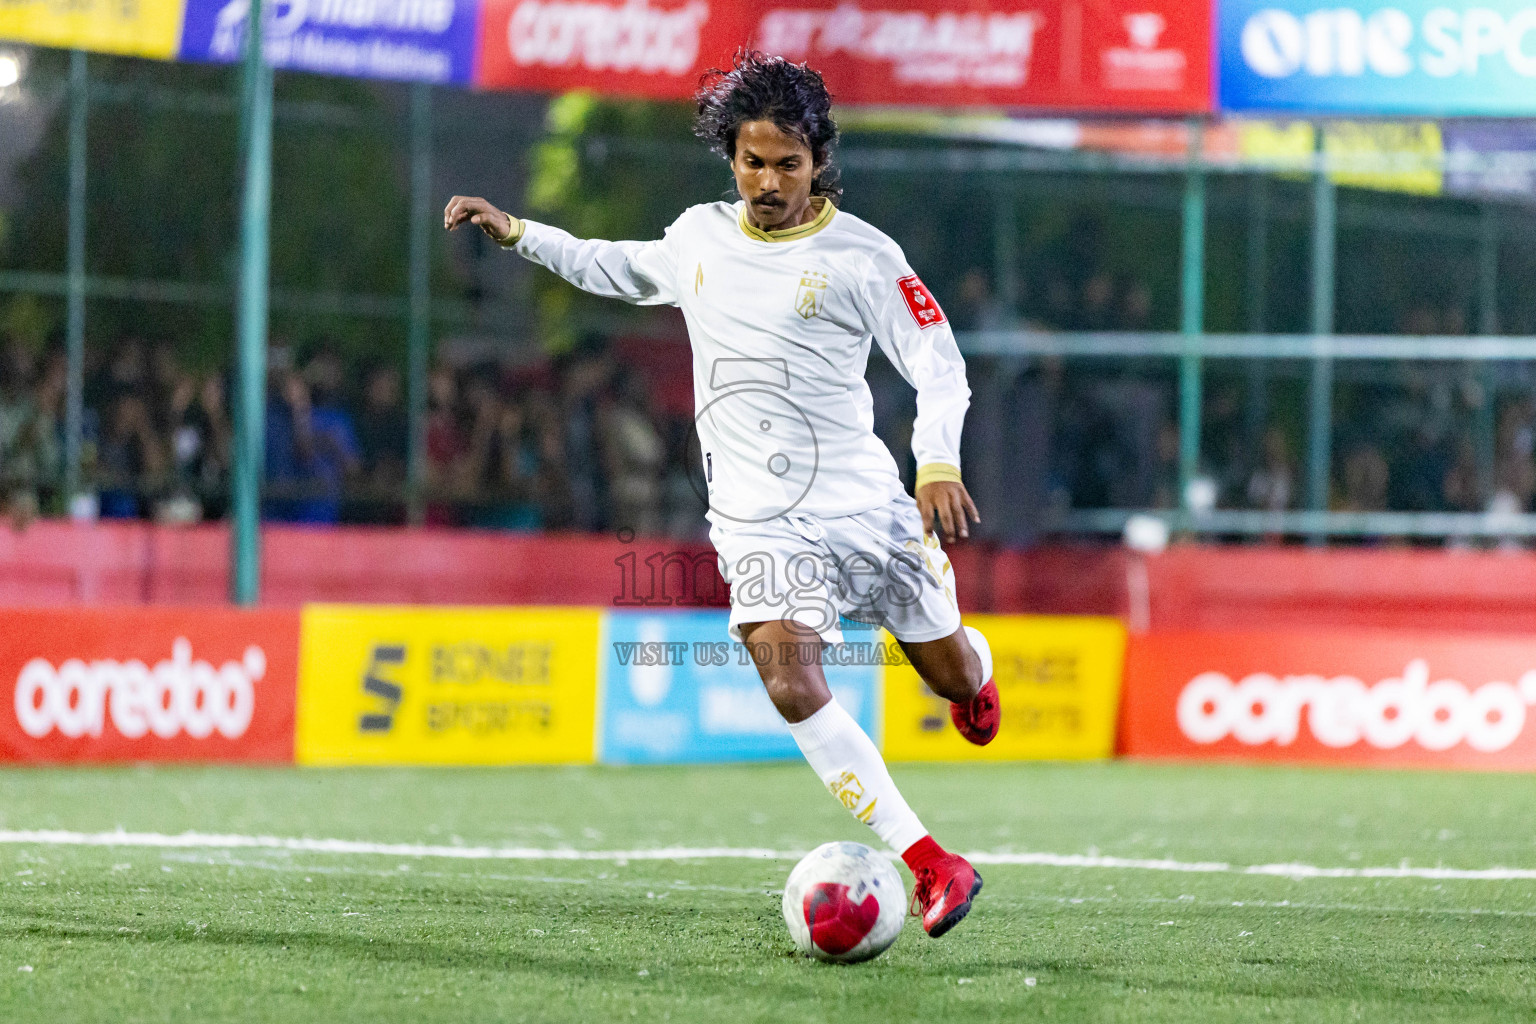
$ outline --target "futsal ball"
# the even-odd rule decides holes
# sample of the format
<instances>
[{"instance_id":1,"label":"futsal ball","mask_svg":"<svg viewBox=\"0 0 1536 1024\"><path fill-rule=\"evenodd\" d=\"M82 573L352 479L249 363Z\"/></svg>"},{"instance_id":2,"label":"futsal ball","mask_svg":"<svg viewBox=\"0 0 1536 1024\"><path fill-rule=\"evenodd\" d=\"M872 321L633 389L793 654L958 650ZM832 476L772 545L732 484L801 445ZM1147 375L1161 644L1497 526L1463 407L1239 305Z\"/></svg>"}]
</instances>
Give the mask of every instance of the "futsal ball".
<instances>
[{"instance_id":1,"label":"futsal ball","mask_svg":"<svg viewBox=\"0 0 1536 1024\"><path fill-rule=\"evenodd\" d=\"M899 937L906 914L906 891L891 861L866 845L852 842L830 842L819 847L802 859L790 873L783 896L783 912L790 934L801 952L827 962L854 963L872 959L888 949Z\"/></svg>"}]
</instances>

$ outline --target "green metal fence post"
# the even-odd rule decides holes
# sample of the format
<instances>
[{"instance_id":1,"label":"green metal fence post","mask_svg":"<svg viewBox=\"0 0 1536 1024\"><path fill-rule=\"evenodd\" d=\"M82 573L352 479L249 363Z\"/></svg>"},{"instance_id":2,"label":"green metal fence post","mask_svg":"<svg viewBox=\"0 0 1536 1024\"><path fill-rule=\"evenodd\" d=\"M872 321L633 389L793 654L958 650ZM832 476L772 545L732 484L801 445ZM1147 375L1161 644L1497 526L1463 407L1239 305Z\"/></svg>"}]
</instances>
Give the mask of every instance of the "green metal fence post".
<instances>
[{"instance_id":1,"label":"green metal fence post","mask_svg":"<svg viewBox=\"0 0 1536 1024\"><path fill-rule=\"evenodd\" d=\"M407 518L411 524L418 525L424 521L424 492L426 464L427 369L431 318L430 278L431 257L432 93L430 84L422 83L413 86L411 108L411 147L412 193L409 230L409 281L408 396L409 436Z\"/></svg>"},{"instance_id":2,"label":"green metal fence post","mask_svg":"<svg viewBox=\"0 0 1536 1024\"><path fill-rule=\"evenodd\" d=\"M263 0L250 0L245 42L242 99L243 150L245 163L240 239L240 270L237 321L237 390L234 403L234 452L231 486L231 598L238 605L253 605L259 598L260 552L260 483L263 470L269 285L273 78L263 56Z\"/></svg>"},{"instance_id":3,"label":"green metal fence post","mask_svg":"<svg viewBox=\"0 0 1536 1024\"><path fill-rule=\"evenodd\" d=\"M1489 337L1499 333L1498 299L1499 231L1498 210L1490 203L1485 203L1481 210L1478 251L1479 268L1478 333ZM1496 401L1493 366L1488 361L1480 361L1474 369L1482 391L1482 401L1475 412L1473 427L1477 466L1479 496L1484 502L1491 497L1496 485Z\"/></svg>"},{"instance_id":4,"label":"green metal fence post","mask_svg":"<svg viewBox=\"0 0 1536 1024\"><path fill-rule=\"evenodd\" d=\"M1336 187L1328 173L1323 147L1323 129L1318 125L1316 145L1318 165L1313 178L1312 260L1311 275L1311 329L1315 336L1332 335L1334 328L1336 232L1337 222ZM1332 400L1334 368L1331 356L1318 356L1313 359L1309 395L1308 473L1308 508L1326 512L1329 503L1332 433Z\"/></svg>"},{"instance_id":5,"label":"green metal fence post","mask_svg":"<svg viewBox=\"0 0 1536 1024\"><path fill-rule=\"evenodd\" d=\"M86 52L76 50L71 53L69 139L68 145L69 183L67 221L67 315L66 334L67 368L65 432L64 500L68 509L80 489L83 427L83 380L86 268L87 186L88 68Z\"/></svg>"},{"instance_id":6,"label":"green metal fence post","mask_svg":"<svg viewBox=\"0 0 1536 1024\"><path fill-rule=\"evenodd\" d=\"M1247 278L1247 331L1252 334L1264 334L1267 329L1269 202L1269 177L1264 174L1257 174L1250 177L1247 209L1248 219L1246 264ZM1247 405L1245 421L1245 442L1254 461L1261 457L1260 450L1268 419L1268 389L1269 367L1265 359L1249 359L1247 366Z\"/></svg>"},{"instance_id":7,"label":"green metal fence post","mask_svg":"<svg viewBox=\"0 0 1536 1024\"><path fill-rule=\"evenodd\" d=\"M1179 413L1180 434L1179 479L1181 504L1188 506L1189 484L1199 470L1203 367L1200 352L1204 304L1206 185L1202 163L1204 126L1202 121L1192 118L1189 123L1189 161L1185 179L1182 208L1181 330L1184 337L1184 348L1180 364Z\"/></svg>"}]
</instances>

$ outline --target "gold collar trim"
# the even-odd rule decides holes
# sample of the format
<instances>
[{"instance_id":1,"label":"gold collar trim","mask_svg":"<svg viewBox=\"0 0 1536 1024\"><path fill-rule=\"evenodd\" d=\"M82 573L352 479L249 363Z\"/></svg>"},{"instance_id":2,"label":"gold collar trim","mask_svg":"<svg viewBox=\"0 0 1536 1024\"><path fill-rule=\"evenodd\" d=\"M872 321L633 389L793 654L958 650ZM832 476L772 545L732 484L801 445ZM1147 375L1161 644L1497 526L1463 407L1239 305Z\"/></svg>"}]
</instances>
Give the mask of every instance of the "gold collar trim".
<instances>
[{"instance_id":1,"label":"gold collar trim","mask_svg":"<svg viewBox=\"0 0 1536 1024\"><path fill-rule=\"evenodd\" d=\"M742 230L748 237L765 242L785 242L803 239L821 230L829 224L836 212L836 207L824 196L813 196L810 201L818 210L817 214L810 222L791 228L765 231L752 225L747 217L745 201L739 213L739 222Z\"/></svg>"}]
</instances>

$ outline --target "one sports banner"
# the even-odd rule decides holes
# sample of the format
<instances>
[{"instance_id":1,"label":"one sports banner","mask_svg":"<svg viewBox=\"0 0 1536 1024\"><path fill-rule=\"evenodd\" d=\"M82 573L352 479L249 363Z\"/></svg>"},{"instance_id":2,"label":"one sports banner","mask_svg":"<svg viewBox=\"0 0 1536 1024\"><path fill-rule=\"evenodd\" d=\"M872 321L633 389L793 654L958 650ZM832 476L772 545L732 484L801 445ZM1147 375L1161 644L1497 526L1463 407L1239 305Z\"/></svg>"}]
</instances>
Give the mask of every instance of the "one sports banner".
<instances>
[{"instance_id":1,"label":"one sports banner","mask_svg":"<svg viewBox=\"0 0 1536 1024\"><path fill-rule=\"evenodd\" d=\"M727 65L737 47L748 45L820 68L840 103L1013 107L1191 113L1211 109L1210 6L1205 0L791 0L769 6L719 0L485 0L477 82L481 87L544 90L587 88L628 95L678 99L691 97L706 69Z\"/></svg>"},{"instance_id":2,"label":"one sports banner","mask_svg":"<svg viewBox=\"0 0 1536 1024\"><path fill-rule=\"evenodd\" d=\"M0 38L39 45L166 59L176 56L182 25L184 0L68 0L0 0Z\"/></svg>"},{"instance_id":3,"label":"one sports banner","mask_svg":"<svg viewBox=\"0 0 1536 1024\"><path fill-rule=\"evenodd\" d=\"M475 38L480 8L478 0L269 0L264 4L266 27L263 39L267 60L273 67L347 76L438 83L470 84L473 74ZM179 56L192 61L231 62L241 59L250 0L188 0Z\"/></svg>"},{"instance_id":4,"label":"one sports banner","mask_svg":"<svg viewBox=\"0 0 1536 1024\"><path fill-rule=\"evenodd\" d=\"M1474 634L1426 634L1354 630L1346 631L1204 632L1153 633L1133 637L1128 651L1121 749L1129 755L1480 769L1536 769L1536 728L1531 711L1536 702L1536 639Z\"/></svg>"},{"instance_id":5,"label":"one sports banner","mask_svg":"<svg viewBox=\"0 0 1536 1024\"><path fill-rule=\"evenodd\" d=\"M0 761L189 761L292 762L299 619L298 612L215 609L128 608L119 609L7 610L0 612Z\"/></svg>"},{"instance_id":6,"label":"one sports banner","mask_svg":"<svg viewBox=\"0 0 1536 1024\"><path fill-rule=\"evenodd\" d=\"M1278 111L1431 116L1536 114L1536 0L1484 0L1480 3L1447 5L1439 0L1344 0L1218 0L1219 107L1232 111Z\"/></svg>"},{"instance_id":7,"label":"one sports banner","mask_svg":"<svg viewBox=\"0 0 1536 1024\"><path fill-rule=\"evenodd\" d=\"M598 643L601 610L577 608L423 608L310 604L303 612L296 751L298 762L312 764L496 764L581 763L593 761Z\"/></svg>"},{"instance_id":8,"label":"one sports banner","mask_svg":"<svg viewBox=\"0 0 1536 1024\"><path fill-rule=\"evenodd\" d=\"M987 637L994 662L994 678L998 687L1002 716L999 734L985 747L972 746L959 735L950 722L949 703L931 693L910 665L886 668L884 700L884 753L892 761L938 761L1108 758L1113 752L1126 634L1120 620L1104 617L975 615L965 619Z\"/></svg>"},{"instance_id":9,"label":"one sports banner","mask_svg":"<svg viewBox=\"0 0 1536 1024\"><path fill-rule=\"evenodd\" d=\"M609 612L605 617L600 757L606 763L685 763L793 759L801 756L789 730L769 699L746 647L727 636L727 611L677 611L652 613ZM878 741L880 676L882 663L893 649L883 644L883 634L870 630L860 633L853 623L845 623L845 644L822 650L821 656L829 686L843 707Z\"/></svg>"}]
</instances>

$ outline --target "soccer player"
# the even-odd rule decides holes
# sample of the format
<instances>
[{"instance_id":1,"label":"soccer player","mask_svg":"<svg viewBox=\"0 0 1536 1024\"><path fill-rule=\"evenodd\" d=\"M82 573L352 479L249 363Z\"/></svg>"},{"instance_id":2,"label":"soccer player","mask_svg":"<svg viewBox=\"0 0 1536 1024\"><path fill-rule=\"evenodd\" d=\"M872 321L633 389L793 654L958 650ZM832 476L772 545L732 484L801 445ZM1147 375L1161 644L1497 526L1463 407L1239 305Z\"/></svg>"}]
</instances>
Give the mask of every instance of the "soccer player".
<instances>
[{"instance_id":1,"label":"soccer player","mask_svg":"<svg viewBox=\"0 0 1536 1024\"><path fill-rule=\"evenodd\" d=\"M697 96L696 133L729 162L741 200L689 207L655 242L582 240L554 227L506 214L482 198L455 196L444 211L449 231L466 222L586 291L635 303L677 305L684 314L692 346L698 430L708 493L710 536L731 591L730 636L747 644L770 697L809 763L840 802L900 854L915 876L914 900L928 934L940 937L966 916L983 880L964 858L940 848L902 797L873 742L831 694L822 670L822 645L842 643L841 618L882 625L892 633L927 686L951 703L951 719L967 741L988 744L998 730L1000 710L988 646L979 631L961 625L951 566L939 543L968 537L968 523L980 521L959 470L960 436L970 396L963 362L945 316L892 239L837 205L842 193L830 154L838 134L820 73L780 58L742 51L729 69L708 73ZM915 500L904 492L893 457L872 431L872 398L864 377L871 341L878 344L917 392Z\"/></svg>"}]
</instances>

